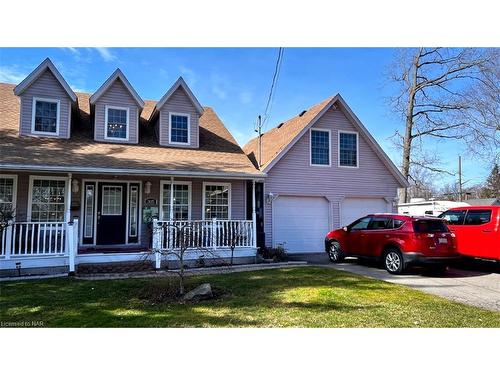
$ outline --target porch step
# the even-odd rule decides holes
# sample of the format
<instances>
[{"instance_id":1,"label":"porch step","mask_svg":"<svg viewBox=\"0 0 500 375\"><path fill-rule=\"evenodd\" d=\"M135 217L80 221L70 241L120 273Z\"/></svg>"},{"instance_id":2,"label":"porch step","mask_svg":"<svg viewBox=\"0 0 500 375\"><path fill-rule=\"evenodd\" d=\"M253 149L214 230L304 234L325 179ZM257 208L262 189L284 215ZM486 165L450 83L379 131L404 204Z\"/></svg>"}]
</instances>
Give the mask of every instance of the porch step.
<instances>
[{"instance_id":1,"label":"porch step","mask_svg":"<svg viewBox=\"0 0 500 375\"><path fill-rule=\"evenodd\" d=\"M154 266L152 262L145 261L141 262L133 261L135 262L123 262L84 264L80 264L76 266L76 272L78 275L93 274L125 273L149 271L154 270Z\"/></svg>"}]
</instances>

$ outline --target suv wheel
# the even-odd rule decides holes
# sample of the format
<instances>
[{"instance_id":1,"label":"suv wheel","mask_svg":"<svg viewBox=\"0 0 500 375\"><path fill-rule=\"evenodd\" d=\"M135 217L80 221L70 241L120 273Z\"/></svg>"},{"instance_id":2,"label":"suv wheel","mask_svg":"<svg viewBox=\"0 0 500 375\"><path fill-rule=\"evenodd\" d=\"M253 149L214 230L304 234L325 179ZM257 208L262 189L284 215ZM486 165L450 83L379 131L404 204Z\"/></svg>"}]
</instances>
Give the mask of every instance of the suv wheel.
<instances>
[{"instance_id":1,"label":"suv wheel","mask_svg":"<svg viewBox=\"0 0 500 375\"><path fill-rule=\"evenodd\" d=\"M388 249L384 254L383 263L384 261L384 266L387 271L392 274L401 274L404 270L405 266L403 257L400 251L396 249Z\"/></svg>"},{"instance_id":2,"label":"suv wheel","mask_svg":"<svg viewBox=\"0 0 500 375\"><path fill-rule=\"evenodd\" d=\"M331 241L329 246L328 255L331 262L336 263L340 262L342 261L344 257L341 249L340 244L338 241Z\"/></svg>"}]
</instances>

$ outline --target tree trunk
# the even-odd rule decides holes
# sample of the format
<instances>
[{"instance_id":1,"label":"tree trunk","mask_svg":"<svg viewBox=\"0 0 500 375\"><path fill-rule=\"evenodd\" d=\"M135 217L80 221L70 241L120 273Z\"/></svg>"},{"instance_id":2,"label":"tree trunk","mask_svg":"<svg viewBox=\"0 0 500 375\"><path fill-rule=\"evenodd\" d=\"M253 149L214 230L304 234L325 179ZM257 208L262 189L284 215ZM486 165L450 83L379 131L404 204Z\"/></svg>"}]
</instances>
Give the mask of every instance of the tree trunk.
<instances>
[{"instance_id":1,"label":"tree trunk","mask_svg":"<svg viewBox=\"0 0 500 375\"><path fill-rule=\"evenodd\" d=\"M417 81L418 67L420 54L422 50L419 50L413 61L411 83L409 91L406 115L405 132L403 143L402 173L407 181L410 175L411 151L413 128L413 120L414 114L415 98L417 87ZM407 188L401 188L399 194L399 203L406 203L408 200Z\"/></svg>"}]
</instances>

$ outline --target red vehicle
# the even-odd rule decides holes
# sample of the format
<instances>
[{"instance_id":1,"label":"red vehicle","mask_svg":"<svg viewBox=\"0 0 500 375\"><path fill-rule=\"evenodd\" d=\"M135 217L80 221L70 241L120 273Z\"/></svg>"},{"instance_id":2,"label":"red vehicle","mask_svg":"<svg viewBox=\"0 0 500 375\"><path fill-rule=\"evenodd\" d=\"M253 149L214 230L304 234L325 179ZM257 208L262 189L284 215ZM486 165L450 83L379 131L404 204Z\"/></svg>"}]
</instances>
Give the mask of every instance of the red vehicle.
<instances>
[{"instance_id":1,"label":"red vehicle","mask_svg":"<svg viewBox=\"0 0 500 375\"><path fill-rule=\"evenodd\" d=\"M395 214L373 214L359 219L345 227L329 232L325 239L325 250L332 262L341 262L345 256L367 257L380 259L388 272L394 274L400 274L409 266L415 264L426 264L435 269L444 271L448 264L461 258L456 249L455 235L449 229L443 219L428 217L418 217Z\"/></svg>"},{"instance_id":2,"label":"red vehicle","mask_svg":"<svg viewBox=\"0 0 500 375\"><path fill-rule=\"evenodd\" d=\"M469 257L475 257L500 261L500 206L470 206L466 207L459 207L448 210L441 214L440 217L446 220L449 228L456 236L458 252L462 255Z\"/></svg>"}]
</instances>

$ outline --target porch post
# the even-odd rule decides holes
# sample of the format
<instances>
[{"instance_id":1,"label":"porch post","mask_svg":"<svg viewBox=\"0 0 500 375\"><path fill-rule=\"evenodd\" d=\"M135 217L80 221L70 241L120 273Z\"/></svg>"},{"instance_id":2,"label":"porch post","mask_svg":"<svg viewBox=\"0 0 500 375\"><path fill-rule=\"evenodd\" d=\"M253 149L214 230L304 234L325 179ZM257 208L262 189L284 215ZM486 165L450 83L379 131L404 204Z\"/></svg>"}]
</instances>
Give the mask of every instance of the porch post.
<instances>
[{"instance_id":1,"label":"porch post","mask_svg":"<svg viewBox=\"0 0 500 375\"><path fill-rule=\"evenodd\" d=\"M75 222L69 222L65 223L66 227L66 236L67 250L69 270L69 275L73 275L75 271L75 257L77 241L75 241L75 236L77 236L77 231L75 231L75 227L78 225L78 221L76 219Z\"/></svg>"},{"instance_id":2,"label":"porch post","mask_svg":"<svg viewBox=\"0 0 500 375\"><path fill-rule=\"evenodd\" d=\"M160 236L163 236L163 231L162 229L160 234L160 228L158 224L158 219L154 218L156 219L153 219L153 227L152 231L153 239L153 248L155 259L155 268L160 270L161 266L161 252L160 254L161 241Z\"/></svg>"},{"instance_id":3,"label":"porch post","mask_svg":"<svg viewBox=\"0 0 500 375\"><path fill-rule=\"evenodd\" d=\"M10 259L11 254L12 250L13 239L12 236L13 231L13 227L15 224L13 220L9 220L6 227L4 228L5 234L5 258L6 260Z\"/></svg>"},{"instance_id":4,"label":"porch post","mask_svg":"<svg viewBox=\"0 0 500 375\"><path fill-rule=\"evenodd\" d=\"M252 237L252 246L257 249L257 240L256 215L256 201L255 196L256 190L255 186L256 184L255 180L252 180L252 232L253 230Z\"/></svg>"},{"instance_id":5,"label":"porch post","mask_svg":"<svg viewBox=\"0 0 500 375\"><path fill-rule=\"evenodd\" d=\"M68 173L67 185L66 190L67 188L66 195L66 207L65 220L68 224L71 220L71 199L72 179L72 173Z\"/></svg>"},{"instance_id":6,"label":"porch post","mask_svg":"<svg viewBox=\"0 0 500 375\"><path fill-rule=\"evenodd\" d=\"M172 221L173 221L174 217L174 210L173 206L174 196L174 178L172 175L171 179L170 192L170 211L169 220Z\"/></svg>"}]
</instances>

